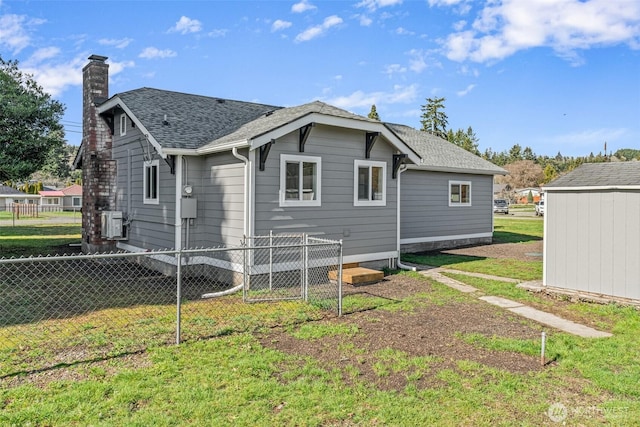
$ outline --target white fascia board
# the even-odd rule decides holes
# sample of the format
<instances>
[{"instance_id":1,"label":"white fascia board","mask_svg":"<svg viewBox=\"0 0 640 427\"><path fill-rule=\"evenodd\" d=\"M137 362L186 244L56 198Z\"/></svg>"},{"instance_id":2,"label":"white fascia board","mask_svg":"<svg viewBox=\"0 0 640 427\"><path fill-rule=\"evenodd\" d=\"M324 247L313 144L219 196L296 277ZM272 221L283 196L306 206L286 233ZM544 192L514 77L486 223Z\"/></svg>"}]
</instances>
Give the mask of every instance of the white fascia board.
<instances>
[{"instance_id":1,"label":"white fascia board","mask_svg":"<svg viewBox=\"0 0 640 427\"><path fill-rule=\"evenodd\" d=\"M546 192L563 191L591 191L614 190L640 190L640 186L636 185L622 185L620 186L614 185L610 186L588 186L566 187L542 187L542 191Z\"/></svg>"},{"instance_id":2,"label":"white fascia board","mask_svg":"<svg viewBox=\"0 0 640 427\"><path fill-rule=\"evenodd\" d=\"M437 166L432 167L428 166L411 165L407 165L407 169L414 170L429 172L436 172L457 173L479 175L506 175L505 173L501 173L497 171L493 171L480 169L473 169Z\"/></svg>"},{"instance_id":3,"label":"white fascia board","mask_svg":"<svg viewBox=\"0 0 640 427\"><path fill-rule=\"evenodd\" d=\"M167 155L180 155L193 156L197 156L199 153L195 149L173 148L164 148L164 153Z\"/></svg>"},{"instance_id":4,"label":"white fascia board","mask_svg":"<svg viewBox=\"0 0 640 427\"><path fill-rule=\"evenodd\" d=\"M254 150L266 144L272 140L279 138L297 130L302 127L311 123L360 130L368 132L379 132L383 136L397 149L401 152L407 154L410 160L415 163L419 164L421 159L414 151L401 140L387 129L382 123L374 123L348 118L331 116L318 113L311 113L284 125L265 133L250 140L250 149Z\"/></svg>"},{"instance_id":5,"label":"white fascia board","mask_svg":"<svg viewBox=\"0 0 640 427\"><path fill-rule=\"evenodd\" d=\"M154 147L159 155L166 160L167 154L163 148L144 126L137 118L133 113L119 97L115 96L99 106L97 108L98 113L101 114L113 108L118 107L122 108L130 119L134 122L141 132L148 140Z\"/></svg>"},{"instance_id":6,"label":"white fascia board","mask_svg":"<svg viewBox=\"0 0 640 427\"><path fill-rule=\"evenodd\" d=\"M231 149L236 148L245 148L249 146L249 142L245 139L246 140L242 140L234 141L223 144L212 146L213 147L204 146L193 151L197 155L203 155L221 152L233 150Z\"/></svg>"}]
</instances>

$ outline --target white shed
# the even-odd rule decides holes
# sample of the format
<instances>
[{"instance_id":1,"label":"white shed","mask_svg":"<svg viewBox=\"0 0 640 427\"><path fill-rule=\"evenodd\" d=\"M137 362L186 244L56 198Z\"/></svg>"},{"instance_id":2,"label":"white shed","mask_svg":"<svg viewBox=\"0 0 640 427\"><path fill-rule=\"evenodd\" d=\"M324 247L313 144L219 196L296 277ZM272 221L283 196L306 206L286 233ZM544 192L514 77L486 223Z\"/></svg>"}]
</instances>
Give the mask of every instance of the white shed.
<instances>
[{"instance_id":1,"label":"white shed","mask_svg":"<svg viewBox=\"0 0 640 427\"><path fill-rule=\"evenodd\" d=\"M640 161L629 162L584 164L545 186L544 247L543 285L547 286L600 295L640 300Z\"/></svg>"}]
</instances>

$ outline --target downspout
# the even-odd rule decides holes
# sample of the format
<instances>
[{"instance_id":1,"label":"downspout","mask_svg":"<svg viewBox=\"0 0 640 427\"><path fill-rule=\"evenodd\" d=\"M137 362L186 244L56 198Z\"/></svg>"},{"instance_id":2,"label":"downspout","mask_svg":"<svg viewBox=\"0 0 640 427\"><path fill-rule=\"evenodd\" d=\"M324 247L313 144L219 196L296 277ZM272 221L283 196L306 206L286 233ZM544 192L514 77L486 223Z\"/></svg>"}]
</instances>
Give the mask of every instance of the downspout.
<instances>
[{"instance_id":1,"label":"downspout","mask_svg":"<svg viewBox=\"0 0 640 427\"><path fill-rule=\"evenodd\" d=\"M175 226L174 249L178 250L182 249L182 226L183 222L182 217L182 206L181 202L183 181L183 168L182 155L177 155L175 161L175 175L176 179L175 192Z\"/></svg>"},{"instance_id":2,"label":"downspout","mask_svg":"<svg viewBox=\"0 0 640 427\"><path fill-rule=\"evenodd\" d=\"M244 192L243 215L243 233L245 237L248 237L249 232L250 210L250 204L251 200L250 191L250 176L249 159L238 153L237 147L232 147L232 155L236 158L244 163Z\"/></svg>"},{"instance_id":3,"label":"downspout","mask_svg":"<svg viewBox=\"0 0 640 427\"><path fill-rule=\"evenodd\" d=\"M401 242L400 244L401 236L401 221L400 217L401 213L401 173L408 169L406 165L402 165L398 171L397 176L397 240L397 251L398 255L397 262L397 267L401 269L413 271L417 271L416 267L406 265L401 262Z\"/></svg>"}]
</instances>

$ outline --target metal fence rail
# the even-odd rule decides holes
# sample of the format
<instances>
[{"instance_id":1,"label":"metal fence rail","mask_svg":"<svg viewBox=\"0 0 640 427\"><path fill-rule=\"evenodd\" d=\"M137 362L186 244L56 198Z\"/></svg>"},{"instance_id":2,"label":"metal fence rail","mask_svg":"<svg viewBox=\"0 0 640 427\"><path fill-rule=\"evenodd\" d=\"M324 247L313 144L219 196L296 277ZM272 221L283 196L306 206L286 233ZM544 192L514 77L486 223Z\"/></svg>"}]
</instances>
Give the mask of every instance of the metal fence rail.
<instances>
[{"instance_id":1,"label":"metal fence rail","mask_svg":"<svg viewBox=\"0 0 640 427\"><path fill-rule=\"evenodd\" d=\"M151 346L211 337L268 326L284 325L341 313L341 279L330 281L331 271L341 269L342 243L301 236L272 236L248 237L241 247L159 251L138 253L100 254L0 260L0 377L41 369L61 364L101 358L143 350Z\"/></svg>"}]
</instances>

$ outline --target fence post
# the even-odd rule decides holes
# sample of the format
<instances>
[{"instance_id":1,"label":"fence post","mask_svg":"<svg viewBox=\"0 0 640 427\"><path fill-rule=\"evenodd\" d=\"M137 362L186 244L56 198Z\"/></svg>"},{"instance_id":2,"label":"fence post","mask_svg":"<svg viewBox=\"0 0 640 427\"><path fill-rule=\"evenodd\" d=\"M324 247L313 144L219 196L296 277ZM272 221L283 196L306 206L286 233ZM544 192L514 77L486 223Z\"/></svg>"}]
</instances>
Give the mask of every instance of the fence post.
<instances>
[{"instance_id":1,"label":"fence post","mask_svg":"<svg viewBox=\"0 0 640 427\"><path fill-rule=\"evenodd\" d=\"M248 278L247 271L247 236L245 235L241 244L243 256L242 281L243 279L243 302L246 302L247 298L247 276Z\"/></svg>"},{"instance_id":2,"label":"fence post","mask_svg":"<svg viewBox=\"0 0 640 427\"><path fill-rule=\"evenodd\" d=\"M309 271L308 270L309 267L308 262L308 234L304 233L303 236L303 261L304 279L303 284L304 288L304 293L303 297L305 302L309 301L308 300Z\"/></svg>"},{"instance_id":3,"label":"fence post","mask_svg":"<svg viewBox=\"0 0 640 427\"><path fill-rule=\"evenodd\" d=\"M177 263L176 274L176 284L177 290L176 294L177 298L176 315L176 344L180 344L181 340L181 281L182 277L181 273L182 257L181 249L178 249L176 256Z\"/></svg>"},{"instance_id":4,"label":"fence post","mask_svg":"<svg viewBox=\"0 0 640 427\"><path fill-rule=\"evenodd\" d=\"M343 261L343 241L342 238L339 242L339 254L338 277L338 316L342 316L342 286Z\"/></svg>"},{"instance_id":5,"label":"fence post","mask_svg":"<svg viewBox=\"0 0 640 427\"><path fill-rule=\"evenodd\" d=\"M269 291L272 291L273 277L273 232L271 229L269 232Z\"/></svg>"}]
</instances>

